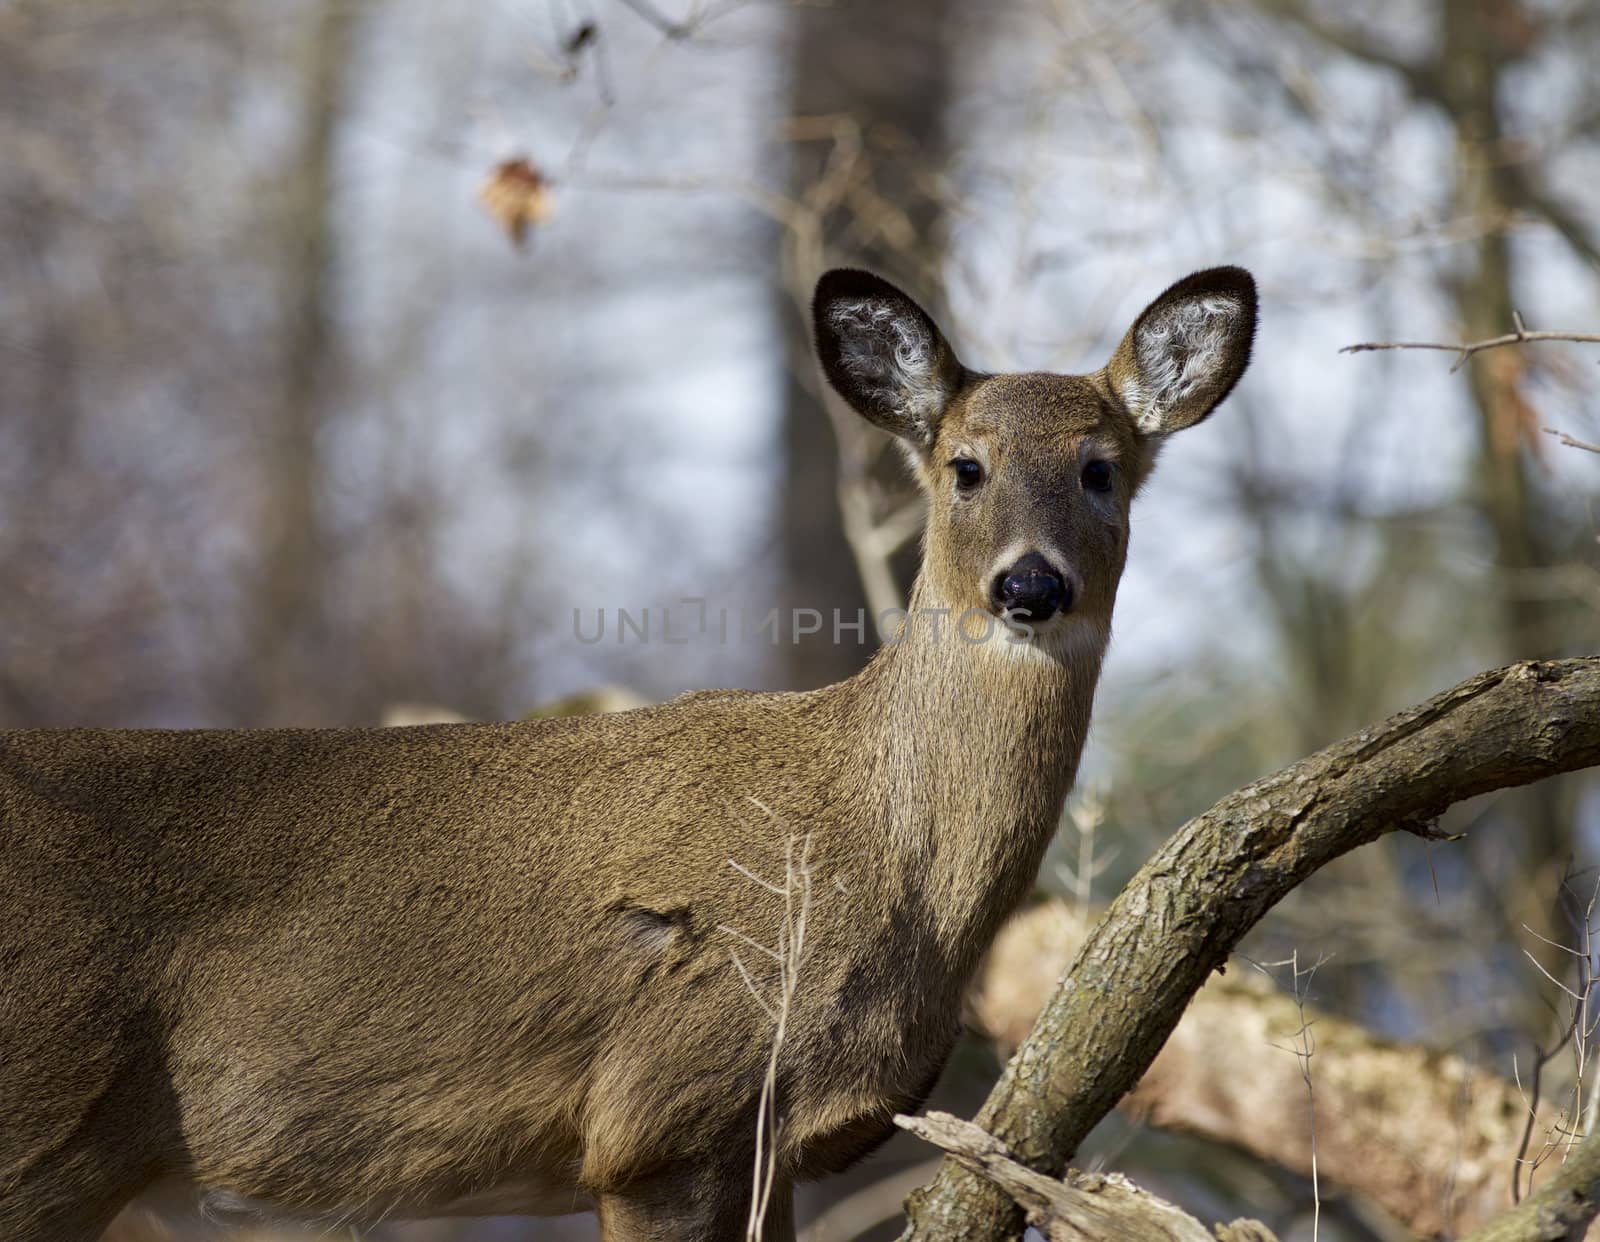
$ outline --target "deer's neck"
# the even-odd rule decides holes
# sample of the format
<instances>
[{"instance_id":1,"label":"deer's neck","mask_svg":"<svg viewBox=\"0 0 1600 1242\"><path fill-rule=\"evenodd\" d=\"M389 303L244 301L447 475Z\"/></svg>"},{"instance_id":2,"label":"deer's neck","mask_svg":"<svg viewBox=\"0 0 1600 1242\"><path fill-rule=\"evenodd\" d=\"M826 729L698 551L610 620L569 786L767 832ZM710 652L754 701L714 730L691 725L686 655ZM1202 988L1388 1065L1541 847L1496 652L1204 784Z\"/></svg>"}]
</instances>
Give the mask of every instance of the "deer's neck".
<instances>
[{"instance_id":1,"label":"deer's neck","mask_svg":"<svg viewBox=\"0 0 1600 1242\"><path fill-rule=\"evenodd\" d=\"M909 629L902 641L885 646L853 684L878 821L875 825L891 871L929 914L946 957L961 972L969 971L1001 922L1030 890L1078 767L1108 631L1105 625L1074 616L1055 623L1029 644L1011 643L1002 630L985 643L970 643L954 630L955 613L936 628L927 612L942 605L921 581L913 594Z\"/></svg>"}]
</instances>

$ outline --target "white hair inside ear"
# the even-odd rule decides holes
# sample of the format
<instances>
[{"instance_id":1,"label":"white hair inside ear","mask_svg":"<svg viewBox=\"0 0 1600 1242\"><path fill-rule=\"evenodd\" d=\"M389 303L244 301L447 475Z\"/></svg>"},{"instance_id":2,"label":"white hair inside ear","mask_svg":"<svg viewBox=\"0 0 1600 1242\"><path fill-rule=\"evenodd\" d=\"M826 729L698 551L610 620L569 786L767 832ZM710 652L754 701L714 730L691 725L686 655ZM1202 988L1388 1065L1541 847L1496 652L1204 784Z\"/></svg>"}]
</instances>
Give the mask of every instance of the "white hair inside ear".
<instances>
[{"instance_id":1,"label":"white hair inside ear","mask_svg":"<svg viewBox=\"0 0 1600 1242\"><path fill-rule=\"evenodd\" d=\"M1150 434L1163 432L1170 413L1216 380L1228 363L1230 343L1241 329L1247 310L1237 298L1221 294L1193 297L1156 308L1135 330L1133 345L1138 374L1123 379L1121 394L1141 431Z\"/></svg>"},{"instance_id":2,"label":"white hair inside ear","mask_svg":"<svg viewBox=\"0 0 1600 1242\"><path fill-rule=\"evenodd\" d=\"M939 364L937 340L922 322L887 300L865 297L840 299L828 309L828 318L839 339L839 363L857 383L860 391L916 428L927 430L937 421L948 395Z\"/></svg>"}]
</instances>

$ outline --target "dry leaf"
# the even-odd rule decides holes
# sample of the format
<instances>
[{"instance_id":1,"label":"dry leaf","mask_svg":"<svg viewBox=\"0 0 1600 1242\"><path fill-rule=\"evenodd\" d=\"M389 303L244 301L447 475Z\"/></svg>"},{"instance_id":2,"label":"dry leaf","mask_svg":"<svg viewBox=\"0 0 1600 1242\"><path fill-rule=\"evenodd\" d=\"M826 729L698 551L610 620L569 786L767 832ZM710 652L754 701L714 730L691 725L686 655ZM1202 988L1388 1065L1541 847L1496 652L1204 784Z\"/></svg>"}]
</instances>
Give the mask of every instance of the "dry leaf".
<instances>
[{"instance_id":1,"label":"dry leaf","mask_svg":"<svg viewBox=\"0 0 1600 1242\"><path fill-rule=\"evenodd\" d=\"M553 210L548 182L526 157L519 156L499 163L479 192L479 201L493 218L500 224L514 244L520 247L525 244L529 228L543 223Z\"/></svg>"}]
</instances>

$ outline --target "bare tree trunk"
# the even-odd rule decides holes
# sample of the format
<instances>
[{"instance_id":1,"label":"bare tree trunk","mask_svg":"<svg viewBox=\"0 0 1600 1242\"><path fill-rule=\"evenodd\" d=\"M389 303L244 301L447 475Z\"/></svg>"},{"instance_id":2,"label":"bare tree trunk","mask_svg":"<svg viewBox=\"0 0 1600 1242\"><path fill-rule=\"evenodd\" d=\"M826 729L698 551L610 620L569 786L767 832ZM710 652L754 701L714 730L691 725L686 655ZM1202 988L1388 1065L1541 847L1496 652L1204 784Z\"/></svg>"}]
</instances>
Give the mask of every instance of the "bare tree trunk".
<instances>
[{"instance_id":1,"label":"bare tree trunk","mask_svg":"<svg viewBox=\"0 0 1600 1242\"><path fill-rule=\"evenodd\" d=\"M823 612L824 630L808 642L786 646L786 683L806 688L844 678L862 666L876 642L869 622L865 643L833 641L832 609L839 609L848 622L868 603L846 533L840 501L841 468L860 487L873 462L854 425L840 443L816 379L806 301L821 268L836 261L882 268L936 307L939 289L926 287L942 247L939 197L927 191L946 159L944 112L952 78L948 27L954 0L925 0L913 6L895 0L847 0L833 7L796 6L792 11L790 107L797 124L789 171L790 195L814 216L791 245L779 311L788 335L788 371L783 433L787 463L781 512L786 606Z\"/></svg>"},{"instance_id":2,"label":"bare tree trunk","mask_svg":"<svg viewBox=\"0 0 1600 1242\"><path fill-rule=\"evenodd\" d=\"M1539 183L1539 167L1519 157L1514 136L1507 133L1509 75L1543 47L1574 36L1592 18L1580 7L1564 17L1538 10L1523 0L1443 0L1428 7L1433 39L1415 55L1388 46L1333 7L1301 0L1254 0L1262 10L1289 22L1329 52L1393 73L1417 102L1433 110L1449 126L1454 154L1449 215L1472 223L1474 240L1460 247L1460 268L1441 275L1441 289L1454 313L1462 341L1490 338L1512 331L1518 284L1517 257L1510 231L1519 213L1545 219L1579 261L1600 272L1600 250L1578 213L1570 211ZM1527 357L1519 350L1493 350L1474 354L1464 367L1478 435L1470 498L1488 532L1485 611L1500 660L1537 659L1573 653L1561 624L1574 605L1539 589L1534 577L1561 564L1565 551L1552 529L1533 476L1541 439L1535 412L1520 393ZM1547 903L1574 848L1574 813L1561 788L1541 785L1513 792L1497 805L1495 815L1519 826L1518 871L1502 884L1503 904L1514 922L1526 922L1544 935L1557 935L1561 921Z\"/></svg>"},{"instance_id":3,"label":"bare tree trunk","mask_svg":"<svg viewBox=\"0 0 1600 1242\"><path fill-rule=\"evenodd\" d=\"M1475 340L1507 332L1514 315L1514 260L1508 234L1516 198L1501 115L1504 72L1519 53L1513 36L1528 20L1518 0L1440 4L1437 67L1440 101L1455 131L1454 215L1479 222L1470 269L1448 286L1464 340ZM1529 573L1556 563L1540 532L1538 495L1530 486L1528 463L1540 435L1533 412L1519 396L1518 382L1525 359L1516 350L1474 354L1465 369L1478 420L1479 442L1476 469L1480 504L1493 532L1495 547L1494 604L1500 614L1501 659L1544 658L1560 654L1557 621L1561 610L1530 589ZM1506 812L1523 830L1524 917L1548 935L1556 925L1538 894L1549 894L1573 847L1558 788L1544 784L1516 792L1507 802Z\"/></svg>"},{"instance_id":4,"label":"bare tree trunk","mask_svg":"<svg viewBox=\"0 0 1600 1242\"><path fill-rule=\"evenodd\" d=\"M335 138L342 106L353 16L347 3L323 0L308 33L305 51L305 115L302 145L284 194L285 261L289 291L280 407L272 425L263 429L262 444L267 509L259 583L246 630L252 638L245 657L255 671L252 692L243 693L245 722L253 724L306 722L326 696L326 686L313 684L311 656L321 635L321 605L327 552L320 509L323 478L319 446L334 350L333 291Z\"/></svg>"}]
</instances>

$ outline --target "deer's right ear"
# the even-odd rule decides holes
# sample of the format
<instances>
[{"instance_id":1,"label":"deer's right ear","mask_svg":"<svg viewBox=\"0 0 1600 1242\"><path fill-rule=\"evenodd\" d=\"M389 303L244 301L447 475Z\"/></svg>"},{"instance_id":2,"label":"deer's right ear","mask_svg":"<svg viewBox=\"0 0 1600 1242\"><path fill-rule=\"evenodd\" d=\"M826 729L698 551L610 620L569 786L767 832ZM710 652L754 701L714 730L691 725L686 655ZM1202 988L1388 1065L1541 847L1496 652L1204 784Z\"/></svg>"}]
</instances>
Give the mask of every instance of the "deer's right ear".
<instances>
[{"instance_id":1,"label":"deer's right ear","mask_svg":"<svg viewBox=\"0 0 1600 1242\"><path fill-rule=\"evenodd\" d=\"M831 385L855 410L877 426L924 451L932 447L940 418L960 385L962 367L931 317L900 289L868 272L837 268L821 276L812 306L818 358Z\"/></svg>"}]
</instances>

